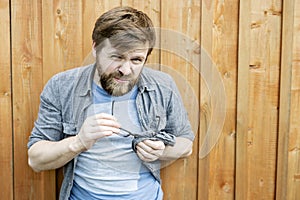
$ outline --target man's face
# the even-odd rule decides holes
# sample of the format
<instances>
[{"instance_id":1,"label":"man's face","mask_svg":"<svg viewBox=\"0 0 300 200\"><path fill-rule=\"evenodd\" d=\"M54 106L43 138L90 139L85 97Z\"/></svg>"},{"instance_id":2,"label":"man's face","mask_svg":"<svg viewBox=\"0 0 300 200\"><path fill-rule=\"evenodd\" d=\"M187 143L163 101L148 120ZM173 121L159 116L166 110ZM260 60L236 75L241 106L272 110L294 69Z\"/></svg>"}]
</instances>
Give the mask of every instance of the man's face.
<instances>
[{"instance_id":1,"label":"man's face","mask_svg":"<svg viewBox=\"0 0 300 200\"><path fill-rule=\"evenodd\" d=\"M100 83L103 89L111 95L116 96L121 96L129 92L134 86L137 82L147 57L148 48L147 44L139 46L137 48L125 51L121 51L117 49L112 46L108 39L106 39L102 48L96 55L96 65L100 78Z\"/></svg>"}]
</instances>

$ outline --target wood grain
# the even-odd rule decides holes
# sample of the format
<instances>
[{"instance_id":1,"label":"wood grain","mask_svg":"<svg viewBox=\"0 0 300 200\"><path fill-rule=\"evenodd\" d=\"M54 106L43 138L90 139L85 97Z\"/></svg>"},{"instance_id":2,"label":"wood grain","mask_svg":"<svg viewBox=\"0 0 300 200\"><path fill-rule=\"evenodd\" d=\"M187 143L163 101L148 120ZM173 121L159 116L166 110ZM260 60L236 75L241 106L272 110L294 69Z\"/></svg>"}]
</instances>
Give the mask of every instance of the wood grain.
<instances>
[{"instance_id":1,"label":"wood grain","mask_svg":"<svg viewBox=\"0 0 300 200\"><path fill-rule=\"evenodd\" d=\"M197 153L198 149L197 144L198 118L199 111L198 107L199 83L199 65L198 67L200 57L199 53L199 45L195 47L191 42L194 41L199 44L200 40L200 1L181 1L177 0L175 1L161 1L161 70L170 74L174 79L178 86L189 115L190 119L194 125L194 129L196 136L196 140L194 144L194 152L192 156L186 159L182 159L178 160L162 170L161 172L163 181L164 199L168 200L175 199L188 200L197 198Z\"/></svg>"},{"instance_id":2,"label":"wood grain","mask_svg":"<svg viewBox=\"0 0 300 200\"><path fill-rule=\"evenodd\" d=\"M290 119L291 97L292 65L293 49L293 45L291 45L293 42L294 16L294 1L293 0L289 1L283 1L283 9L282 30L281 61L280 92L279 118L278 139L278 147L277 164L276 195L276 199L284 199L287 197L288 183L287 185L288 173L288 151L289 137Z\"/></svg>"},{"instance_id":3,"label":"wood grain","mask_svg":"<svg viewBox=\"0 0 300 200\"><path fill-rule=\"evenodd\" d=\"M82 11L82 1L60 0L56 0L54 1L43 1L42 6L42 17L43 21L42 26L43 48L43 64L44 68L43 73L43 80L45 84L48 81L50 77L59 72L76 67L80 65L83 59L83 36L82 31L83 33L82 24L83 26Z\"/></svg>"},{"instance_id":4,"label":"wood grain","mask_svg":"<svg viewBox=\"0 0 300 200\"><path fill-rule=\"evenodd\" d=\"M13 151L12 146L13 142L12 127L12 98L11 71L11 67L10 58L11 54L10 33L10 12L9 1L1 1L0 6L0 18L1 16L0 25L1 29L0 30L0 45L0 81L1 79L0 88L0 128L1 132L0 137L0 161L1 165L0 176L0 186L1 190L0 194L2 199L13 200Z\"/></svg>"},{"instance_id":5,"label":"wood grain","mask_svg":"<svg viewBox=\"0 0 300 200\"><path fill-rule=\"evenodd\" d=\"M290 112L290 118L288 146L287 150L288 152L288 164L284 163L287 167L287 174L286 199L296 200L300 198L300 144L300 123L299 119L300 113L300 45L299 47L300 41L300 0L294 0L294 11L289 12L289 15L293 15L291 14L294 13L293 36L293 42L292 61L288 67L292 67L291 72L291 87ZM288 25L292 25L289 20ZM286 158L284 161L286 162Z\"/></svg>"},{"instance_id":6,"label":"wood grain","mask_svg":"<svg viewBox=\"0 0 300 200\"><path fill-rule=\"evenodd\" d=\"M256 0L251 2L250 57L249 84L249 110L248 155L248 165L249 163L248 173L250 178L248 184L248 192L247 199L256 199L260 198L267 199L274 199L275 195L277 143L278 121L278 112L279 103L278 99L279 93L280 57L281 21L282 4L280 0L272 1L263 1Z\"/></svg>"},{"instance_id":7,"label":"wood grain","mask_svg":"<svg viewBox=\"0 0 300 200\"><path fill-rule=\"evenodd\" d=\"M27 160L27 145L28 139L38 112L39 98L43 86L42 75L43 66L42 65L42 51L41 2L17 0L11 1L11 23L12 51L12 74L13 96L13 128L14 142L13 146L14 152L14 199L55 199L55 177L53 172L49 171L41 173L35 173L28 167Z\"/></svg>"},{"instance_id":8,"label":"wood grain","mask_svg":"<svg viewBox=\"0 0 300 200\"><path fill-rule=\"evenodd\" d=\"M199 165L198 191L199 191L198 199L230 199L234 198L234 175L235 171L233 169L235 162L236 103L237 49L238 25L237 21L238 17L238 1L213 1L211 7L206 4L202 4L201 25L201 45L202 49L201 56L201 92L200 129L200 154L208 142L207 154L204 158L200 156ZM210 128L220 126L219 130L215 128L213 132L210 132Z\"/></svg>"},{"instance_id":9,"label":"wood grain","mask_svg":"<svg viewBox=\"0 0 300 200\"><path fill-rule=\"evenodd\" d=\"M248 148L248 144L249 121L249 74L250 52L250 1L241 1L239 9L240 10L239 19L239 35L238 58L238 76L237 83L238 81L237 96L237 123L236 128L237 132L236 139L236 173L235 184L236 182L235 191L235 199L247 199L248 193L249 184L248 183L250 178L248 174Z\"/></svg>"}]
</instances>

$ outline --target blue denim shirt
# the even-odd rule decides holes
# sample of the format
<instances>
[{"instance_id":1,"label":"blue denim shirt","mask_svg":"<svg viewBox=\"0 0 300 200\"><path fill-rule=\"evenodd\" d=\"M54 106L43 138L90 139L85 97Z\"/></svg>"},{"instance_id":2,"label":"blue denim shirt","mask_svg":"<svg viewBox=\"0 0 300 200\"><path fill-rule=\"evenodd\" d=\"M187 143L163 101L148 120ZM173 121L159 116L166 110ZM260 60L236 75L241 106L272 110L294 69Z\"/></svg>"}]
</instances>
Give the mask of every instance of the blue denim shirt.
<instances>
[{"instance_id":1,"label":"blue denim shirt","mask_svg":"<svg viewBox=\"0 0 300 200\"><path fill-rule=\"evenodd\" d=\"M95 71L95 63L87 66L73 69L57 74L50 79L44 88L40 98L40 106L37 120L35 122L28 144L28 149L36 142L43 140L58 141L70 136L77 135L87 115L86 110L92 103L92 83ZM137 109L141 126L143 131L158 130L164 129L165 131L178 137L183 137L194 141L194 137L188 117L178 90L172 78L168 75L162 72L154 70L144 67L138 85L138 94L136 100ZM76 157L64 166L64 178L61 189L60 195L60 199L68 199L72 187L74 175L74 168L76 165L77 157ZM156 179L160 182L160 160L152 162L144 162L143 164L148 167Z\"/></svg>"}]
</instances>

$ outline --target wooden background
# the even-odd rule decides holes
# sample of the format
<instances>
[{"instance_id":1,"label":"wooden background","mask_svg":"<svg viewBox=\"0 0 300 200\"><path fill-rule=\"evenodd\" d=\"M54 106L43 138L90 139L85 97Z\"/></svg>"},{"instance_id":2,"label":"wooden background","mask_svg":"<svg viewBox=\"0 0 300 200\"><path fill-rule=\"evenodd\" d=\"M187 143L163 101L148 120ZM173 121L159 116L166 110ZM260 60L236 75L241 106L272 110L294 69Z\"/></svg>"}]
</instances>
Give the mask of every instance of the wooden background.
<instances>
[{"instance_id":1,"label":"wooden background","mask_svg":"<svg viewBox=\"0 0 300 200\"><path fill-rule=\"evenodd\" d=\"M33 199L42 200L55 200L62 175L59 170L40 173L35 173L27 166L27 140L38 112L39 96L45 83L55 73L81 65L89 56L91 49L91 32L96 18L105 11L118 5L129 5L145 11L154 20L154 25L170 32L159 31L158 47L151 56L149 63L160 63L157 69L170 72L178 83L197 136L194 145L194 151L191 157L179 160L162 170L164 194L166 200L207 200L211 199L224 200L282 199L291 200L300 199L300 21L300 0L173 0L97 0L0 0L0 123L0 199L7 200ZM217 131L208 135L210 127L221 126L220 138ZM204 145L208 154L202 157L199 152ZM220 78L222 87L217 84ZM207 144L214 149L209 151ZM214 75L214 70L218 72L218 76Z\"/></svg>"}]
</instances>

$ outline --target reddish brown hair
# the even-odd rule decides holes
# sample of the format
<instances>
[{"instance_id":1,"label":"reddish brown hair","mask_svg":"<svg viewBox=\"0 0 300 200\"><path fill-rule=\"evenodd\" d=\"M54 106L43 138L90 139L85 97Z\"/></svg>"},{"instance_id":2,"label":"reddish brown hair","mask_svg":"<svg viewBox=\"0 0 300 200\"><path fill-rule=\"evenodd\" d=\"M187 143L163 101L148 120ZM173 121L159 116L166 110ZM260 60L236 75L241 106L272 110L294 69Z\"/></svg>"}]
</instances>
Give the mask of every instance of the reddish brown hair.
<instances>
[{"instance_id":1,"label":"reddish brown hair","mask_svg":"<svg viewBox=\"0 0 300 200\"><path fill-rule=\"evenodd\" d=\"M140 44L145 44L148 42L149 46L148 55L150 54L155 44L156 37L155 36L155 31L151 19L144 13L133 8L129 7L117 7L102 14L96 21L92 36L93 41L96 47L108 38L113 47L117 48L126 49L131 49Z\"/></svg>"}]
</instances>

